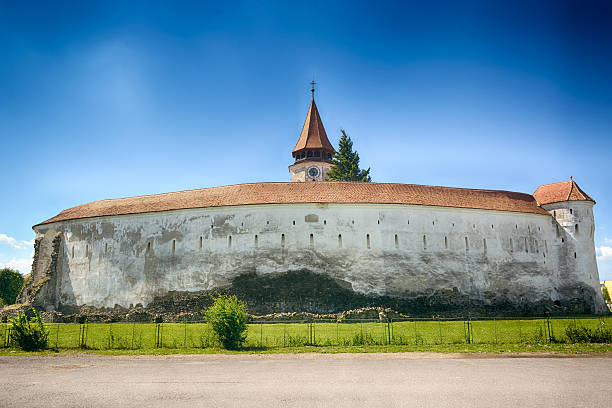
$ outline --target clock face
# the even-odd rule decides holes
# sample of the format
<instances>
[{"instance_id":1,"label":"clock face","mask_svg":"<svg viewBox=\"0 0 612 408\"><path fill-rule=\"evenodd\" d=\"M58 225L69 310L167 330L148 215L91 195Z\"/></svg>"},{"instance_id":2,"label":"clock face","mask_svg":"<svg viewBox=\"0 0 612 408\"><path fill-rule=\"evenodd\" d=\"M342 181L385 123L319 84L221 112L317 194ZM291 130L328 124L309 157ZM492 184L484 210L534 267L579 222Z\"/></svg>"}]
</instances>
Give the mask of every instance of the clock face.
<instances>
[{"instance_id":1,"label":"clock face","mask_svg":"<svg viewBox=\"0 0 612 408\"><path fill-rule=\"evenodd\" d=\"M315 178L318 177L320 172L318 168L316 167L310 167L307 172L308 172L309 177Z\"/></svg>"}]
</instances>

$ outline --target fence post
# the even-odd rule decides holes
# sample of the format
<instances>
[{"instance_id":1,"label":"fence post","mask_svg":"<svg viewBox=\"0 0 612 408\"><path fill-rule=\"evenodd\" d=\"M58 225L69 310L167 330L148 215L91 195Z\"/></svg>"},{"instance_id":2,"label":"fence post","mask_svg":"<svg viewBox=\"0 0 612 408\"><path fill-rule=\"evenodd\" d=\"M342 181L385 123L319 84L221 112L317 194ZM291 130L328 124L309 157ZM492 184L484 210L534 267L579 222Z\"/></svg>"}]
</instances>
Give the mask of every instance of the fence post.
<instances>
[{"instance_id":1,"label":"fence post","mask_svg":"<svg viewBox=\"0 0 612 408\"><path fill-rule=\"evenodd\" d=\"M286 323L283 323L283 347L286 347Z\"/></svg>"},{"instance_id":2,"label":"fence post","mask_svg":"<svg viewBox=\"0 0 612 408\"><path fill-rule=\"evenodd\" d=\"M494 318L494 325L495 341L496 346L498 343L497 331L496 322L496 318Z\"/></svg>"},{"instance_id":3,"label":"fence post","mask_svg":"<svg viewBox=\"0 0 612 408\"><path fill-rule=\"evenodd\" d=\"M522 343L522 334L521 325L521 321L519 318L518 322L519 334L519 342Z\"/></svg>"},{"instance_id":4,"label":"fence post","mask_svg":"<svg viewBox=\"0 0 612 408\"><path fill-rule=\"evenodd\" d=\"M186 348L186 338L187 326L187 322L185 317L184 319L184 337L183 348Z\"/></svg>"},{"instance_id":5,"label":"fence post","mask_svg":"<svg viewBox=\"0 0 612 408\"><path fill-rule=\"evenodd\" d=\"M417 329L416 320L414 320L414 327L415 341L415 345L419 345L418 344Z\"/></svg>"},{"instance_id":6,"label":"fence post","mask_svg":"<svg viewBox=\"0 0 612 408\"><path fill-rule=\"evenodd\" d=\"M109 324L109 328L108 343L108 348L111 349L112 349L112 324Z\"/></svg>"},{"instance_id":7,"label":"fence post","mask_svg":"<svg viewBox=\"0 0 612 408\"><path fill-rule=\"evenodd\" d=\"M337 339L337 343L338 347L340 345L339 338L339 322L340 321L336 320L336 325Z\"/></svg>"},{"instance_id":8,"label":"fence post","mask_svg":"<svg viewBox=\"0 0 612 408\"><path fill-rule=\"evenodd\" d=\"M260 347L263 347L263 321L260 321Z\"/></svg>"},{"instance_id":9,"label":"fence post","mask_svg":"<svg viewBox=\"0 0 612 408\"><path fill-rule=\"evenodd\" d=\"M62 323L57 323L56 338L56 345L55 349L58 350L58 346L59 334L60 324Z\"/></svg>"},{"instance_id":10,"label":"fence post","mask_svg":"<svg viewBox=\"0 0 612 408\"><path fill-rule=\"evenodd\" d=\"M134 349L134 343L135 327L135 323L134 321L132 330L131 347L133 351Z\"/></svg>"},{"instance_id":11,"label":"fence post","mask_svg":"<svg viewBox=\"0 0 612 408\"><path fill-rule=\"evenodd\" d=\"M444 343L443 342L441 326L441 321L439 316L438 318L439 334L440 340L440 344Z\"/></svg>"}]
</instances>

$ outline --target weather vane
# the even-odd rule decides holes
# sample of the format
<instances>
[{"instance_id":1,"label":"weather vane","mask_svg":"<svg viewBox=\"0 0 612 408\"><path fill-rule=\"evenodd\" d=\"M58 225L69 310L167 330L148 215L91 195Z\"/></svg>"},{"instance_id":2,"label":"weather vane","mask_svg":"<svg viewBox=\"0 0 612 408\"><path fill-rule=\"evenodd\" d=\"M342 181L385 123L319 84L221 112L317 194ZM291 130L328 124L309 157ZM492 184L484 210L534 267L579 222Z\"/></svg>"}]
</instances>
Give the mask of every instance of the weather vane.
<instances>
[{"instance_id":1,"label":"weather vane","mask_svg":"<svg viewBox=\"0 0 612 408\"><path fill-rule=\"evenodd\" d=\"M311 86L312 97L314 100L315 87L316 83L313 78L310 84Z\"/></svg>"}]
</instances>

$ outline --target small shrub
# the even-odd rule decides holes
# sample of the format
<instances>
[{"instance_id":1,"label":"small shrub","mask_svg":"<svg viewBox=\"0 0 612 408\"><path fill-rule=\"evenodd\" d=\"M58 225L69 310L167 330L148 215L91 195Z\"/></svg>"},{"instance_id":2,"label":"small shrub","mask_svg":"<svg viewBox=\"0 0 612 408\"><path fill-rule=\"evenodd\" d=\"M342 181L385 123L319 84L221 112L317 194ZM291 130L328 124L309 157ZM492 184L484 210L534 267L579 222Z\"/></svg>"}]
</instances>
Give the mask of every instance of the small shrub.
<instances>
[{"instance_id":1,"label":"small shrub","mask_svg":"<svg viewBox=\"0 0 612 408\"><path fill-rule=\"evenodd\" d=\"M45 328L41 318L36 310L32 309L33 316L29 317L26 313L20 311L17 316L10 319L11 327L10 337L14 344L16 344L25 351L35 351L47 349L48 344L48 338L49 332Z\"/></svg>"},{"instance_id":2,"label":"small shrub","mask_svg":"<svg viewBox=\"0 0 612 408\"><path fill-rule=\"evenodd\" d=\"M612 343L612 331L604 327L599 327L596 329L592 330L588 328L579 326L568 326L565 331L570 343Z\"/></svg>"},{"instance_id":3,"label":"small shrub","mask_svg":"<svg viewBox=\"0 0 612 408\"><path fill-rule=\"evenodd\" d=\"M22 275L17 271L9 268L0 269L0 300L3 300L6 305L14 304L18 295L24 284L24 279Z\"/></svg>"},{"instance_id":4,"label":"small shrub","mask_svg":"<svg viewBox=\"0 0 612 408\"><path fill-rule=\"evenodd\" d=\"M227 349L239 349L246 340L247 334L247 306L245 302L238 300L236 296L217 295L214 299L213 305L205 311L205 317L223 347Z\"/></svg>"}]
</instances>

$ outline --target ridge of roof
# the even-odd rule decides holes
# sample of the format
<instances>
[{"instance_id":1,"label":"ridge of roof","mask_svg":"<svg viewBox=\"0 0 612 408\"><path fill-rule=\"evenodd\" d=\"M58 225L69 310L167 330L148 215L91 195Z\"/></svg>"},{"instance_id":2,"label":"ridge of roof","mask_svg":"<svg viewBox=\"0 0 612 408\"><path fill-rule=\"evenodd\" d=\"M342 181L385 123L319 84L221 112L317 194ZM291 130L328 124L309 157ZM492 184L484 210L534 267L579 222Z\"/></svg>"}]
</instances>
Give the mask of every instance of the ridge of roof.
<instances>
[{"instance_id":1,"label":"ridge of roof","mask_svg":"<svg viewBox=\"0 0 612 408\"><path fill-rule=\"evenodd\" d=\"M392 183L330 182L311 183L277 182L239 184L123 198L100 200L69 208L33 227L60 221L106 216L136 214L200 208L266 204L336 203L343 204L394 204L417 205L506 211L549 215L546 211L539 206L535 198L529 194L499 190L469 189L463 188Z\"/></svg>"},{"instance_id":2,"label":"ridge of roof","mask_svg":"<svg viewBox=\"0 0 612 408\"><path fill-rule=\"evenodd\" d=\"M569 201L591 201L595 204L595 200L582 190L572 177L570 180L547 184L539 186L533 194L539 205L543 205L560 202Z\"/></svg>"},{"instance_id":3,"label":"ridge of roof","mask_svg":"<svg viewBox=\"0 0 612 408\"><path fill-rule=\"evenodd\" d=\"M335 153L335 151L327 136L316 105L315 101L313 96L310 104L300 136L292 152L294 154L300 150L309 149L322 149L327 152L331 153Z\"/></svg>"}]
</instances>

